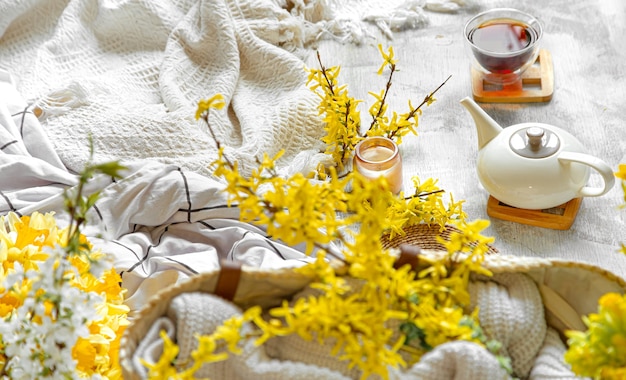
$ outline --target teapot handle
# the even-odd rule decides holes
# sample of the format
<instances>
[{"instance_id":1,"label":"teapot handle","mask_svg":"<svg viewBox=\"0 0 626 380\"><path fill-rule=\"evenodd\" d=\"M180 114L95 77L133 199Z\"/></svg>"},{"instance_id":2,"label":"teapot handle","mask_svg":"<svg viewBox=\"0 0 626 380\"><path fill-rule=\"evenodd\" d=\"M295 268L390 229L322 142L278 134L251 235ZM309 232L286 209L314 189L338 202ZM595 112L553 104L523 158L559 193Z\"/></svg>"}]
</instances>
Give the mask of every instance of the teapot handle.
<instances>
[{"instance_id":1,"label":"teapot handle","mask_svg":"<svg viewBox=\"0 0 626 380\"><path fill-rule=\"evenodd\" d=\"M561 152L559 155L558 160L562 162L577 162L591 167L599 173L603 179L604 185L603 187L597 187L583 186L578 192L578 196L593 197L601 196L611 190L615 182L615 178L612 170L605 162L598 158L587 154L575 152Z\"/></svg>"}]
</instances>

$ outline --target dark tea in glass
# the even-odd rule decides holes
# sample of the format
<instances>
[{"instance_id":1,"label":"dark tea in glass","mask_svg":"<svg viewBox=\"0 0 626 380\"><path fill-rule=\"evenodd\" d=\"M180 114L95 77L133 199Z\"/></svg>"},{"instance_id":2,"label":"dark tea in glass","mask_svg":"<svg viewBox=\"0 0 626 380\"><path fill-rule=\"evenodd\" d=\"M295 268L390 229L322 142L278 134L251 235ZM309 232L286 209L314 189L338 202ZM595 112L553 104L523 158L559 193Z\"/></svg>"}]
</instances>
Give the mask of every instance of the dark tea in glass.
<instances>
[{"instance_id":1,"label":"dark tea in glass","mask_svg":"<svg viewBox=\"0 0 626 380\"><path fill-rule=\"evenodd\" d=\"M480 25L476 28L470 31L468 37L477 48L475 54L476 58L483 67L488 70L495 73L511 73L520 68L529 60L532 55L532 50L523 50L532 44L538 37L537 32L530 26L522 22L511 19L495 19L486 22ZM503 54L504 56L494 56L490 53L494 53ZM521 54L514 54L521 51L523 51Z\"/></svg>"},{"instance_id":2,"label":"dark tea in glass","mask_svg":"<svg viewBox=\"0 0 626 380\"><path fill-rule=\"evenodd\" d=\"M473 59L474 66L486 75L486 79L495 82L505 83L514 81L519 78L522 72L536 60L539 50L539 43L542 33L541 25L534 17L513 9L494 9L480 14L471 19L465 26L465 38Z\"/></svg>"}]
</instances>

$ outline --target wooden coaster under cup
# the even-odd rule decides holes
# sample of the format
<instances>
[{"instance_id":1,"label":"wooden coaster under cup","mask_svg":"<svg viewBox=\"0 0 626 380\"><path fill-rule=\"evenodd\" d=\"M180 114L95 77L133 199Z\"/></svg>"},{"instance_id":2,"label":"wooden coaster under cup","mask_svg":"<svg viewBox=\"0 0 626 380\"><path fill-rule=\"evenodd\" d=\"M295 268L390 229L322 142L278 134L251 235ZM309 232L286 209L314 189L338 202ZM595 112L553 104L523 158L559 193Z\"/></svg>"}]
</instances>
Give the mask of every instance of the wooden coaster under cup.
<instances>
[{"instance_id":1,"label":"wooden coaster under cup","mask_svg":"<svg viewBox=\"0 0 626 380\"><path fill-rule=\"evenodd\" d=\"M554 78L553 65L551 55L547 49L540 49L536 62L523 73L521 79L511 84L503 85L493 84L485 81L483 75L475 69L471 67L473 97L475 101L490 103L517 103L546 102L551 100L554 89Z\"/></svg>"},{"instance_id":2,"label":"wooden coaster under cup","mask_svg":"<svg viewBox=\"0 0 626 380\"><path fill-rule=\"evenodd\" d=\"M489 196L487 207L487 214L492 217L504 220L551 229L562 230L566 230L570 228L575 219L581 204L583 198L575 198L564 204L553 208L542 210L534 210L522 209L507 205L501 202L492 196Z\"/></svg>"}]
</instances>

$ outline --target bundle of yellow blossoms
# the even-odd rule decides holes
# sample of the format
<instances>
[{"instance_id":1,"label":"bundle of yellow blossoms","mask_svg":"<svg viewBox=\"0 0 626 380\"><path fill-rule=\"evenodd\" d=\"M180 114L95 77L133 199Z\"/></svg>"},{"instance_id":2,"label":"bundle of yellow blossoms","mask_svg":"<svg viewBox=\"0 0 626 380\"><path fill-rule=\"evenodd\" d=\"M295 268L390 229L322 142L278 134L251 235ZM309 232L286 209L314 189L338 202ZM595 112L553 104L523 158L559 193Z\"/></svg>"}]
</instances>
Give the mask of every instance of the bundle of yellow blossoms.
<instances>
[{"instance_id":1,"label":"bundle of yellow blossoms","mask_svg":"<svg viewBox=\"0 0 626 380\"><path fill-rule=\"evenodd\" d=\"M565 360L572 366L572 370L578 375L590 377L595 379L616 380L626 378L626 296L613 293L608 293L600 298L597 313L582 318L588 329L584 332L576 331L565 331L568 338L568 350L565 355ZM616 177L620 179L624 195L624 203L622 207L626 207L626 164L620 164ZM626 255L626 245L622 244L621 251Z\"/></svg>"},{"instance_id":2,"label":"bundle of yellow blossoms","mask_svg":"<svg viewBox=\"0 0 626 380\"><path fill-rule=\"evenodd\" d=\"M389 368L407 367L419 360L422 355L440 344L456 340L465 340L498 350L482 333L476 311L466 312L470 299L467 287L471 273L491 275L481 264L492 240L479 234L489 223L484 221L457 224L460 231L452 234L449 241L440 240L449 253L436 257L420 256L420 266L396 266L397 252L383 249L380 238L390 223L384 215L389 212L389 205L398 200L388 189L385 180L371 181L354 172L339 180L331 170L331 180L324 183L298 182L301 177L284 181L273 176L272 189L259 194L250 191L256 181L240 177L225 158L217 161L217 171L234 181L229 184L231 201L252 206L242 210L242 217L254 222L261 220L268 224L268 234L292 244L306 243L311 249L317 248L315 262L295 270L310 276L310 286L317 294L291 302L285 299L282 305L268 310L253 306L242 315L229 320L212 334L198 336L199 346L192 354L193 363L177 363L178 347L165 336L165 352L156 364L145 363L152 378L191 379L203 364L228 359L229 355L240 352L239 344L246 339L254 339L259 346L273 337L295 334L306 340L315 339L321 343L331 340L335 342L334 353L350 367L358 367L364 379L375 374L387 379ZM242 335L241 328L246 322L256 325L257 335ZM339 240L343 246L338 252L327 245L333 240ZM352 191L348 194L340 187L346 181L351 181ZM355 230L347 229L350 222L360 226ZM336 211L342 211L348 216L341 218L336 216ZM252 177L265 178L257 173Z\"/></svg>"},{"instance_id":3,"label":"bundle of yellow blossoms","mask_svg":"<svg viewBox=\"0 0 626 380\"><path fill-rule=\"evenodd\" d=\"M249 178L240 174L237 162L230 161L217 141L219 156L214 163L215 174L225 180L230 203L240 207L241 220L265 226L269 235L290 245L306 244L306 253L315 252L316 261L295 270L309 276L312 295L294 300L285 299L281 305L265 311L256 306L229 320L210 334L198 336L198 347L191 353L192 363L177 362L178 346L163 333L164 352L157 364L144 362L152 378L190 379L205 364L229 359L229 355L241 352L240 343L251 338L259 345L276 336L296 335L303 339L334 343L333 354L350 368L357 367L363 379L373 375L388 378L390 368L406 368L419 360L423 354L444 343L456 340L472 341L488 348L509 368L506 358L498 356L499 344L488 339L481 329L476 310L467 311L470 299L468 289L471 274L491 275L481 264L492 240L479 234L489 223L485 221L466 222L460 203L445 204L434 180L421 181L414 177L415 195L406 198L392 194L384 177L369 181L358 173L337 174L356 143L360 121L356 108L357 104L336 81L337 68L310 71L313 80L322 88L320 112L326 115L328 153L335 157L336 165L324 169L324 181L310 180L321 173L298 174L284 179L275 172L275 161L281 157L262 156ZM418 265L398 265L398 251L383 249L380 237L384 234L403 234L403 227L419 223L437 224L442 228L452 223L459 228L448 240L438 239L447 251L437 256L420 255ZM419 109L411 107L409 114L385 118L384 90L370 111L374 119L370 132L399 138L416 126ZM220 94L200 102L195 117L204 119L210 132L209 111L226 106ZM393 49L386 53L380 49L384 59L383 68L387 65L394 71ZM251 323L255 328L253 334L242 334L242 326ZM422 104L427 104L433 100L431 93Z\"/></svg>"},{"instance_id":4,"label":"bundle of yellow blossoms","mask_svg":"<svg viewBox=\"0 0 626 380\"><path fill-rule=\"evenodd\" d=\"M566 331L569 348L565 355L566 362L570 363L574 372L579 375L596 379L615 380L626 378L626 296L613 293L608 293L600 298L598 312L584 317L584 322L588 328L586 332L574 331Z\"/></svg>"},{"instance_id":5,"label":"bundle of yellow blossoms","mask_svg":"<svg viewBox=\"0 0 626 380\"><path fill-rule=\"evenodd\" d=\"M340 85L338 81L340 66L327 68L323 65L318 53L319 69L313 68L308 69L308 83L310 87L320 98L318 109L323 118L325 134L322 140L326 145L325 153L331 155L338 170L342 171L346 162L351 156L358 142L367 136L383 136L393 140L398 144L402 143L402 138L410 133L417 135L418 119L422 112L421 107L425 105L430 106L435 100L434 95L447 81L445 81L431 93L427 95L416 108L409 99L407 112L399 115L396 111L389 117L387 99L392 83L393 77L397 70L393 47L389 47L386 52L380 44L378 48L383 60L377 74L382 75L387 68L389 72L385 88L378 93L372 92L368 93L376 99L369 108L368 112L372 119L365 131L357 106L363 102L348 95L347 85ZM324 177L325 168L319 167L318 172Z\"/></svg>"},{"instance_id":6,"label":"bundle of yellow blossoms","mask_svg":"<svg viewBox=\"0 0 626 380\"><path fill-rule=\"evenodd\" d=\"M0 217L0 316L0 378L21 379L45 378L66 379L92 378L121 379L121 374L118 359L120 337L128 324L127 315L129 308L123 304L125 290L121 286L121 279L105 255L94 249L79 229L85 222L86 212L97 198L97 194L87 197L82 197L82 187L93 173L103 168L113 174L119 169L117 165L103 164L87 168L81 175L79 187L75 197L66 196L65 200L72 219L68 227L59 230L53 213L43 214L36 212L29 216L20 216L12 212Z\"/></svg>"},{"instance_id":7,"label":"bundle of yellow blossoms","mask_svg":"<svg viewBox=\"0 0 626 380\"><path fill-rule=\"evenodd\" d=\"M123 291L120 285L121 279L113 268L98 268L101 273L93 273L92 262L100 261L102 255L96 252L90 252L89 257L76 256L66 257L59 245L66 241L67 229L59 230L53 214L41 214L36 212L29 216L18 217L14 212L0 218L0 249L2 292L0 299L0 317L4 320L0 327L0 359L3 363L2 374L11 378L40 378L65 376L69 378L99 375L106 379L121 378L118 362L119 339L126 325L128 308L123 305Z\"/></svg>"}]
</instances>

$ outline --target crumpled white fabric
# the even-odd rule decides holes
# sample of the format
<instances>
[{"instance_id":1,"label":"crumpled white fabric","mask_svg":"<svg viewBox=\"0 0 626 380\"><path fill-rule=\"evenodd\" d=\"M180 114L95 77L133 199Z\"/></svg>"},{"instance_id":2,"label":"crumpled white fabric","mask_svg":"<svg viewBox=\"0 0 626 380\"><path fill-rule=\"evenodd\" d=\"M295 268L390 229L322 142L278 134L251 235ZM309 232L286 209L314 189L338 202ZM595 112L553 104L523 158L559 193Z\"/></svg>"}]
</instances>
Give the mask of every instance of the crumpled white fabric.
<instances>
[{"instance_id":1,"label":"crumpled white fabric","mask_svg":"<svg viewBox=\"0 0 626 380\"><path fill-rule=\"evenodd\" d=\"M468 3L464 0L329 0L273 0L284 8L289 8L290 13L304 21L303 43L309 44L322 39L334 39L342 42L360 44L374 37L373 31L368 26L375 25L387 38L392 39L395 31L423 27L429 23L427 11L440 12L456 12Z\"/></svg>"},{"instance_id":2,"label":"crumpled white fabric","mask_svg":"<svg viewBox=\"0 0 626 380\"><path fill-rule=\"evenodd\" d=\"M116 269L122 276L122 286L127 289L126 303L131 309L131 316L158 290L197 274L218 269L222 260L237 261L254 268L276 268L300 266L311 259L303 253L303 247L291 247L269 239L264 231L250 224L240 222L237 207L227 207L226 195L223 191L224 185L210 178L174 165L145 160L122 161L127 167L117 181L103 175L93 178L85 187L85 195L100 191L100 197L95 206L88 214L89 222L82 231L97 248L110 255ZM11 211L23 216L36 212L53 212L60 227L65 227L70 219L64 209L63 191L72 189L78 182L75 174L67 170L47 138L45 129L12 84L10 75L0 70L0 183L0 215Z\"/></svg>"},{"instance_id":3,"label":"crumpled white fabric","mask_svg":"<svg viewBox=\"0 0 626 380\"><path fill-rule=\"evenodd\" d=\"M146 371L142 364L140 359L153 363L158 361L163 349L162 341L159 335L161 330L165 331L170 337L178 342L180 349L178 360L183 361L190 359L191 351L198 346L193 338L194 334L208 334L228 318L243 313L237 306L219 297L204 293L184 293L173 299L168 310L168 316L159 318L152 326L136 350L133 359L134 366L139 373L146 375ZM311 379L345 380L349 378L327 368L297 361L281 360L269 357L262 348L255 346L253 340L249 340L243 344L241 355L233 355L229 360L215 363L206 364L195 374L195 378L227 379L231 380L242 379L257 379L261 380L284 379L306 380ZM244 334L252 331L252 326L245 325L242 332Z\"/></svg>"},{"instance_id":4,"label":"crumpled white fabric","mask_svg":"<svg viewBox=\"0 0 626 380\"><path fill-rule=\"evenodd\" d=\"M197 101L222 93L229 107L211 112L211 125L230 158L239 162L243 172L248 174L256 164L256 158L264 153L274 156L281 148L286 151L278 167L288 167L292 159L302 150L323 148L320 138L323 132L317 109L318 97L307 87L303 59L278 45L290 44L292 48L300 44L298 20L269 0L223 0L121 1L69 0L46 2L27 0L0 4L0 68L9 72L14 79L18 91L40 116L44 128L56 153L70 170L78 172L88 159L88 137L92 135L97 161L119 159L127 161L146 159L174 165L208 176L212 174L209 165L216 157L216 145L205 125L194 118Z\"/></svg>"},{"instance_id":5,"label":"crumpled white fabric","mask_svg":"<svg viewBox=\"0 0 626 380\"><path fill-rule=\"evenodd\" d=\"M313 167L328 158L319 154L307 155L307 165L291 166L302 151L323 152L321 121L317 111L318 97L307 87L301 48L309 42L323 38L337 38L358 43L368 32L368 24L375 24L391 37L392 30L419 27L428 23L423 9L446 8L415 0L385 2L356 0L347 2L320 0L286 2L278 0L215 0L127 1L67 0L46 2L26 0L0 3L0 67L13 75L18 91L38 115L54 149L66 167L77 173L88 159L89 135L93 137L96 159L100 161L115 159L129 160L147 159L175 165L208 176L212 174L209 165L216 157L216 144L204 124L194 119L197 101L221 92L229 107L211 112L212 129L231 159L238 161L243 172L248 174L256 165L256 158L266 152L273 156L283 148L285 152L277 167L288 173ZM457 0L445 4L461 4Z\"/></svg>"},{"instance_id":6,"label":"crumpled white fabric","mask_svg":"<svg viewBox=\"0 0 626 380\"><path fill-rule=\"evenodd\" d=\"M544 379L572 379L576 378L562 358L566 348L555 330L547 327L543 311L543 304L536 285L531 278L522 273L503 273L484 281L473 281L470 285L472 305L479 307L479 318L486 334L491 338L499 340L503 345L503 354L510 356L515 378ZM318 378L320 370L328 371L327 378L345 378L358 379L361 375L358 369L348 367L346 363L331 355L332 341L319 344L315 341L306 341L294 335L269 339L263 346L254 348L251 341L244 342L244 359L234 356L229 360L203 367L201 376L209 376L213 379L253 379L266 374L258 369L266 367L260 363L272 363L273 368L282 369L274 374L276 379L296 379L290 371L293 366L299 367L298 374L304 378ZM157 333L163 328L179 345L181 358L187 358L197 344L194 338L194 333L207 334L213 331L220 322L231 316L238 315L242 312L234 304L213 295L204 293L183 293L172 300L167 315L159 318L133 355L136 364L141 357L155 363L161 354L155 346L161 344ZM389 379L459 380L511 379L493 354L477 344L463 341L456 341L440 345L422 357L419 362L406 369L390 369ZM310 295L312 291L305 289L294 298ZM244 331L251 331L252 327L246 324ZM136 365L138 371L144 370Z\"/></svg>"}]
</instances>

